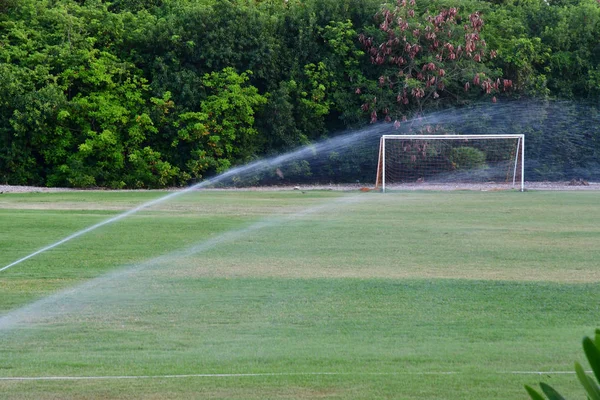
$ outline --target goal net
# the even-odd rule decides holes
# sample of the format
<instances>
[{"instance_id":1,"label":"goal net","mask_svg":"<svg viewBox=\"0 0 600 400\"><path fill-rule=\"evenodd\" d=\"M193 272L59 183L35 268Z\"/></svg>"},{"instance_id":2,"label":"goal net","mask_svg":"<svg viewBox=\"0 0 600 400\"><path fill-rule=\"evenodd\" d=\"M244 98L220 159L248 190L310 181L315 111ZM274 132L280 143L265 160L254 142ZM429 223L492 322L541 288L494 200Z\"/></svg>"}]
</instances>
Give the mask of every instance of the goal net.
<instances>
[{"instance_id":1,"label":"goal net","mask_svg":"<svg viewBox=\"0 0 600 400\"><path fill-rule=\"evenodd\" d=\"M501 188L517 188L524 191L524 135L383 135L380 140L380 146L377 172L376 187L384 190L417 187L425 188L430 185L445 185L457 189L473 189L494 187Z\"/></svg>"}]
</instances>

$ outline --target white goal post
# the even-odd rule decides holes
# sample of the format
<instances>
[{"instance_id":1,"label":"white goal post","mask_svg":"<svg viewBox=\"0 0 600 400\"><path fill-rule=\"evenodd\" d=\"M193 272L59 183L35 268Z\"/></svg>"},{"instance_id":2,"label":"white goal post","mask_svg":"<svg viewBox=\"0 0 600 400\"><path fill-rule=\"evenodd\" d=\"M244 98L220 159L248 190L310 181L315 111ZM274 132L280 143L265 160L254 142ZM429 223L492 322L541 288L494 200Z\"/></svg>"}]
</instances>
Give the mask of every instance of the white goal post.
<instances>
[{"instance_id":1,"label":"white goal post","mask_svg":"<svg viewBox=\"0 0 600 400\"><path fill-rule=\"evenodd\" d=\"M488 187L492 185L514 188L520 187L520 191L524 191L524 142L525 138L523 134L487 134L485 135L385 135L381 136L377 170L376 187L385 192L387 187L399 188L429 184L451 184L458 189L463 185Z\"/></svg>"}]
</instances>

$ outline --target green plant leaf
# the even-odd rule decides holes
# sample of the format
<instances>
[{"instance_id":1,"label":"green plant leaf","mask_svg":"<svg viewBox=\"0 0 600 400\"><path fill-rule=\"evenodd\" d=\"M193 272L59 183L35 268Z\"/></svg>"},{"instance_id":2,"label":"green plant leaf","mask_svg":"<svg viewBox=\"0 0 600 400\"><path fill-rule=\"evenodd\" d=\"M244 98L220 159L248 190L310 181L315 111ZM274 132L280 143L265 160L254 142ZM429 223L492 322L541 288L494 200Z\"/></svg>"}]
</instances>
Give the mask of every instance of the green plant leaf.
<instances>
[{"instance_id":1,"label":"green plant leaf","mask_svg":"<svg viewBox=\"0 0 600 400\"><path fill-rule=\"evenodd\" d=\"M546 400L542 395L531 387L527 385L525 385L525 388L532 400Z\"/></svg>"},{"instance_id":2,"label":"green plant leaf","mask_svg":"<svg viewBox=\"0 0 600 400\"><path fill-rule=\"evenodd\" d=\"M587 358L597 380L600 382L600 351L596 344L588 337L583 338L583 348Z\"/></svg>"},{"instance_id":3,"label":"green plant leaf","mask_svg":"<svg viewBox=\"0 0 600 400\"><path fill-rule=\"evenodd\" d=\"M548 398L550 400L566 400L563 396L558 393L554 388L549 385L545 383L541 382L540 386L543 392Z\"/></svg>"},{"instance_id":4,"label":"green plant leaf","mask_svg":"<svg viewBox=\"0 0 600 400\"><path fill-rule=\"evenodd\" d=\"M600 400L600 388L585 372L583 368L579 363L575 363L575 368L577 376L583 386L588 394L590 400Z\"/></svg>"}]
</instances>

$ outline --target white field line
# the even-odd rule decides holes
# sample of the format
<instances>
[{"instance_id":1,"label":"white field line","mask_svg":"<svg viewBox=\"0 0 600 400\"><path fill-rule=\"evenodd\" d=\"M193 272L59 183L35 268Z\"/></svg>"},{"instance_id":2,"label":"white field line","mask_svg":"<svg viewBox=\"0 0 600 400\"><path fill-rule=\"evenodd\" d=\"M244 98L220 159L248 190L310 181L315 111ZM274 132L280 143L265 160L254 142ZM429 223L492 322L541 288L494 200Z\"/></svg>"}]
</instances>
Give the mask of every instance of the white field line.
<instances>
[{"instance_id":1,"label":"white field line","mask_svg":"<svg viewBox=\"0 0 600 400\"><path fill-rule=\"evenodd\" d=\"M294 376L324 376L357 375L373 376L382 375L446 375L455 374L455 372L423 372L389 373L341 372L291 372L289 373L249 373L229 374L225 373L221 374L189 374L167 375L142 375L120 376L57 376L35 377L0 377L0 381L8 381L12 380L19 381L63 380L115 380L138 379L166 379L189 378L226 378L249 377L271 377Z\"/></svg>"},{"instance_id":2,"label":"white field line","mask_svg":"<svg viewBox=\"0 0 600 400\"><path fill-rule=\"evenodd\" d=\"M194 378L233 378L256 377L274 377L297 376L332 376L355 375L371 376L416 375L450 375L461 374L461 372L455 371L422 371L420 372L371 372L310 372L266 373L236 373L204 374L184 374L162 375L133 375L111 376L42 376L0 377L0 381L67 381L90 380L124 380L147 379L171 379ZM491 373L494 374L531 375L529 374L542 375L576 374L574 371L503 371ZM585 372L589 374L592 373L591 369Z\"/></svg>"},{"instance_id":3,"label":"white field line","mask_svg":"<svg viewBox=\"0 0 600 400\"><path fill-rule=\"evenodd\" d=\"M573 371L509 371L511 372L506 372L504 373L516 374L520 374L524 375L528 374L549 375L570 374L574 374L577 372ZM592 370L588 370L590 371L584 371L589 374L593 372Z\"/></svg>"}]
</instances>

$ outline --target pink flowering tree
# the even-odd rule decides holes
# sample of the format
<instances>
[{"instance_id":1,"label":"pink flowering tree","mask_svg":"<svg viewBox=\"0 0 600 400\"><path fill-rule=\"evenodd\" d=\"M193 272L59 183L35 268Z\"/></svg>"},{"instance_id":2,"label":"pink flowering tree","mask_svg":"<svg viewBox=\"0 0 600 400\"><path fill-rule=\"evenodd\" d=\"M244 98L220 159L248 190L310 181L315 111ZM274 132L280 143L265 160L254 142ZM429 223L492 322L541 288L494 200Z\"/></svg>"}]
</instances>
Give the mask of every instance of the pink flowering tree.
<instances>
[{"instance_id":1,"label":"pink flowering tree","mask_svg":"<svg viewBox=\"0 0 600 400\"><path fill-rule=\"evenodd\" d=\"M414 0L399 0L394 8L384 7L376 16L380 29L372 35L359 34L359 40L373 64L379 66L380 74L377 87L357 87L354 92L363 97L362 111L370 114L371 122L380 120L393 121L396 127L409 117L421 114L426 109L463 104L483 95L496 103L498 94L511 89L512 81L501 78L499 73L486 67L486 62L495 57L495 51L488 49L481 33L484 23L480 12L475 12L465 17L461 16L457 8L443 9L436 13L417 13Z\"/></svg>"}]
</instances>

